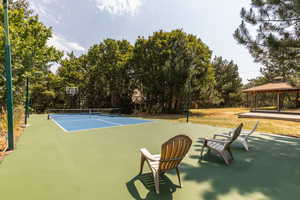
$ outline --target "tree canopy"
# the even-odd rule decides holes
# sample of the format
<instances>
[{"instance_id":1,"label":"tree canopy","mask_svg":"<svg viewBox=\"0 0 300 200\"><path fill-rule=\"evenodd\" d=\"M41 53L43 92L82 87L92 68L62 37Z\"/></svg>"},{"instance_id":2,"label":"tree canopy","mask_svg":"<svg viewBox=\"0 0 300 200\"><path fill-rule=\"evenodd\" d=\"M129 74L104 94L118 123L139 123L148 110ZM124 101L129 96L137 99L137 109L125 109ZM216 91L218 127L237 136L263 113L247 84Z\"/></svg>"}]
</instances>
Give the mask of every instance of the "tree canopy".
<instances>
[{"instance_id":1,"label":"tree canopy","mask_svg":"<svg viewBox=\"0 0 300 200\"><path fill-rule=\"evenodd\" d=\"M238 66L231 60L232 61L226 61L228 60L221 58L223 57L215 57L212 63L215 71L216 82L216 86L215 87L219 94L221 105L228 106L233 106L238 105L240 104L242 99L241 98L242 80L239 76L238 70Z\"/></svg>"},{"instance_id":2,"label":"tree canopy","mask_svg":"<svg viewBox=\"0 0 300 200\"><path fill-rule=\"evenodd\" d=\"M133 76L136 81L137 85L135 86L141 89L146 98L148 110L153 110L153 107L160 112L171 112L178 111L186 101L185 96L188 84L191 84L191 94L194 99L200 98L201 89L212 82L214 79L210 62L211 56L211 52L207 46L198 38L192 35L184 33L182 30L176 30L169 32L160 31L155 33L147 39L139 37L135 44L133 57L131 61L131 66L133 66Z\"/></svg>"},{"instance_id":3,"label":"tree canopy","mask_svg":"<svg viewBox=\"0 0 300 200\"><path fill-rule=\"evenodd\" d=\"M34 15L29 8L27 1L20 0L18 1L10 1L10 8L9 12L10 22L10 36L12 48L12 57L14 92L15 100L17 104L21 103L23 99L23 94L25 82L25 77L30 77L31 82L35 82L35 72L39 72L47 76L49 68L53 62L57 62L63 54L53 47L47 46L47 41L51 36L52 32L51 29L42 24L39 20L37 16ZM4 76L0 76L0 85L2 89L0 91L0 104L5 105L5 88L4 90L5 80ZM4 52L0 51L0 73L4 75ZM1 4L0 9L1 22L0 25L0 37L3 38L3 8ZM0 40L0 46L4 46L4 40Z\"/></svg>"},{"instance_id":4,"label":"tree canopy","mask_svg":"<svg viewBox=\"0 0 300 200\"><path fill-rule=\"evenodd\" d=\"M261 63L265 66L261 70L261 72L266 79L270 81L277 76L282 76L285 80L289 80L300 70L299 63L300 34L299 30L299 21L300 21L298 0L251 0L251 8L248 9L244 8L241 11L242 22L235 32L234 37L239 43L247 48L256 61ZM257 29L254 32L253 29Z\"/></svg>"},{"instance_id":5,"label":"tree canopy","mask_svg":"<svg viewBox=\"0 0 300 200\"><path fill-rule=\"evenodd\" d=\"M196 99L200 99L201 91L206 87L214 83L214 73L210 62L211 58L211 52L207 46L196 36L184 33L182 30L176 30L169 32L159 31L154 33L147 38L139 37L133 46L127 40L122 40L106 39L98 44L92 46L87 53L77 58L71 53L68 58L63 60L57 74L64 85L78 86L80 91L77 102L81 102L82 106L89 107L132 107L131 96L134 89L139 89L143 93L145 101L143 109L147 112L177 112L185 106L188 84L192 85L191 96ZM74 107L79 105L73 102Z\"/></svg>"},{"instance_id":6,"label":"tree canopy","mask_svg":"<svg viewBox=\"0 0 300 200\"><path fill-rule=\"evenodd\" d=\"M47 42L52 35L52 30L39 21L38 16L29 9L27 0L10 1L10 9L9 13L12 50L14 91L15 103L21 105L24 101L24 92L26 76L30 81L30 92L32 107L37 111L44 111L49 108L90 108L113 107L122 108L123 112L130 112L135 105L131 98L134 91L139 91L143 97L139 107L141 112L156 113L175 113L185 110L190 103L192 107L206 106L228 106L235 105L234 102L239 102L241 85L241 80L238 74L238 66L232 61L228 61L220 57L211 62L212 52L209 48L201 39L194 35L186 33L182 29L173 30L168 32L160 30L147 37L138 37L133 45L126 40L105 39L90 47L88 51L79 56L75 56L72 52L65 55L54 47L48 46ZM1 75L0 80L0 105L5 105L5 78ZM66 95L66 87L78 87L79 93L72 96ZM55 75L49 70L53 63L58 63L60 67ZM1 66L0 71L3 75L3 66L4 58L3 51L0 51ZM3 24L0 22L0 36L3 36ZM3 16L3 9L0 5L0 15ZM0 42L3 47L3 39Z\"/></svg>"}]
</instances>

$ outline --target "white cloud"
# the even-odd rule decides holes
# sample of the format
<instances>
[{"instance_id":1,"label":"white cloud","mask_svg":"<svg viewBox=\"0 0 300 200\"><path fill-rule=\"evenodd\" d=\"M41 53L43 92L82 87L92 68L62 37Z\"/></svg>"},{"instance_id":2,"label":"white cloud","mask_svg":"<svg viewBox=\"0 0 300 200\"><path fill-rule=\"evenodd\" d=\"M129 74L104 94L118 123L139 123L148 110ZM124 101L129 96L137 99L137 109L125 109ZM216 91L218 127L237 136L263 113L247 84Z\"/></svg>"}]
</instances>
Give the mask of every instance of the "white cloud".
<instances>
[{"instance_id":1,"label":"white cloud","mask_svg":"<svg viewBox=\"0 0 300 200\"><path fill-rule=\"evenodd\" d=\"M53 63L51 67L50 66L50 71L55 74L56 74L57 71L60 66L58 63Z\"/></svg>"},{"instance_id":2,"label":"white cloud","mask_svg":"<svg viewBox=\"0 0 300 200\"><path fill-rule=\"evenodd\" d=\"M68 52L75 51L85 51L85 48L83 47L77 43L68 41L68 40L61 36L59 36L55 34L53 34L53 35L47 42L48 46L53 46L62 51Z\"/></svg>"},{"instance_id":3,"label":"white cloud","mask_svg":"<svg viewBox=\"0 0 300 200\"><path fill-rule=\"evenodd\" d=\"M34 0L30 1L30 8L36 12L40 17L47 19L51 22L53 22L57 24L61 23L61 16L58 11L55 15L52 15L51 13L51 9L48 7L51 5L58 5L59 1L55 0Z\"/></svg>"},{"instance_id":4,"label":"white cloud","mask_svg":"<svg viewBox=\"0 0 300 200\"><path fill-rule=\"evenodd\" d=\"M138 9L141 5L142 4L142 0L94 0L96 3L97 8L102 11L106 11L112 14L124 15L125 14L134 15Z\"/></svg>"}]
</instances>

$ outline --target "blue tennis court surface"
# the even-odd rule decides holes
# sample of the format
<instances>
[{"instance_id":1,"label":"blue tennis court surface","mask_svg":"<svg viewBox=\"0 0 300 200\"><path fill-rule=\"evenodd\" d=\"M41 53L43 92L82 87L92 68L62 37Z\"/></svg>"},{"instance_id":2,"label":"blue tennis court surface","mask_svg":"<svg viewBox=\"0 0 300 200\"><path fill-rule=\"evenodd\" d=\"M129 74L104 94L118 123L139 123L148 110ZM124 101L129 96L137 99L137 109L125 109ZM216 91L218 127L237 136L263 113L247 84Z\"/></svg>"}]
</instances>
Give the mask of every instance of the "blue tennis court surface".
<instances>
[{"instance_id":1,"label":"blue tennis court surface","mask_svg":"<svg viewBox=\"0 0 300 200\"><path fill-rule=\"evenodd\" d=\"M61 128L65 131L67 132L74 131L86 130L90 129L103 128L121 126L148 123L153 121L147 120L119 116L111 115L97 115L69 114L52 114L48 116L51 119Z\"/></svg>"}]
</instances>

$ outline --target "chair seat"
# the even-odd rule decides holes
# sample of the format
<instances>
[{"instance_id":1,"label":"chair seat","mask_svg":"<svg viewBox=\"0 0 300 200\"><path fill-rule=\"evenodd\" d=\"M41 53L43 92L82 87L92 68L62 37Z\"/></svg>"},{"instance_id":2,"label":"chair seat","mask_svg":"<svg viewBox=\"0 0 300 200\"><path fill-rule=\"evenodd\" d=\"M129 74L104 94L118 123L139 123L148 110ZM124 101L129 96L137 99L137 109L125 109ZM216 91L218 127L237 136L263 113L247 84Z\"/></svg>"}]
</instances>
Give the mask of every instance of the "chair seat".
<instances>
[{"instance_id":1,"label":"chair seat","mask_svg":"<svg viewBox=\"0 0 300 200\"><path fill-rule=\"evenodd\" d=\"M223 142L219 142L209 141L207 142L207 146L213 149L215 149L221 151L223 150L225 146Z\"/></svg>"},{"instance_id":2,"label":"chair seat","mask_svg":"<svg viewBox=\"0 0 300 200\"><path fill-rule=\"evenodd\" d=\"M156 171L158 171L159 167L159 164L160 160L159 162L160 156L161 155L151 155L156 159L158 159L154 161L150 160L149 159L149 163L150 167Z\"/></svg>"}]
</instances>

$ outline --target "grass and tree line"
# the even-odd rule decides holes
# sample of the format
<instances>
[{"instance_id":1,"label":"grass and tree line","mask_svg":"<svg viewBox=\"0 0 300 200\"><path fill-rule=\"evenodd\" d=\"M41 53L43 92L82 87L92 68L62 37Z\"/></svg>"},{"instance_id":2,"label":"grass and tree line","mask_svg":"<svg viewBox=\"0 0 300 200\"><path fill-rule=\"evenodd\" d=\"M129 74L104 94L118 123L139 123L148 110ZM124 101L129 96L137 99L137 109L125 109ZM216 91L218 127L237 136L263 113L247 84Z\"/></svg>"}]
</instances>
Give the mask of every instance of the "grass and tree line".
<instances>
[{"instance_id":1,"label":"grass and tree line","mask_svg":"<svg viewBox=\"0 0 300 200\"><path fill-rule=\"evenodd\" d=\"M220 57L215 58L216 62L211 62L212 52L200 39L193 35L185 33L181 30L174 30L170 32L159 31L155 33L147 38L141 37L137 39L134 45L130 44L127 40L122 40L106 39L98 44L92 46L87 53L77 57L72 53L68 54L68 57L60 61L61 65L56 75L51 75L51 87L46 88L36 84L37 90L33 87L33 105L36 104L43 110L50 106L63 108L90 107L114 107L127 108L126 113L133 109L131 98L132 93L135 88L141 90L145 99L142 112L153 113L177 113L183 110L187 100L187 94L190 93L193 106L198 107L204 106L237 105L241 104L241 92L242 84L238 72L238 66L232 61L228 61ZM75 86L79 87L79 93L73 98L68 97L62 89L65 86ZM42 88L49 97L41 96ZM225 80L231 80L231 83L223 84ZM48 99L49 101L43 101L39 99ZM222 83L217 80L224 81ZM226 92L222 91L224 88Z\"/></svg>"}]
</instances>

